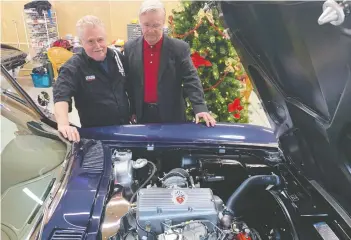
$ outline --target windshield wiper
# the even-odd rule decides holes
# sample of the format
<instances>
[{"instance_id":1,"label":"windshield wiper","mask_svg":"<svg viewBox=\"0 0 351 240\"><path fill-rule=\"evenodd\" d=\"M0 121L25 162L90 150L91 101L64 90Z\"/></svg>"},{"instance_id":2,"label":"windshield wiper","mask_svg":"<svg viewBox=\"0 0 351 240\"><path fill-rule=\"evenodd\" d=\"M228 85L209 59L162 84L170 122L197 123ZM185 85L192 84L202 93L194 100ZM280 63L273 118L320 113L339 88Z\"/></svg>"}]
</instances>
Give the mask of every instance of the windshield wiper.
<instances>
[{"instance_id":1,"label":"windshield wiper","mask_svg":"<svg viewBox=\"0 0 351 240\"><path fill-rule=\"evenodd\" d=\"M18 94L14 93L13 92L6 89L1 88L2 93L7 96L17 101L26 106L28 106L27 102L25 101L21 98L20 97Z\"/></svg>"},{"instance_id":2,"label":"windshield wiper","mask_svg":"<svg viewBox=\"0 0 351 240\"><path fill-rule=\"evenodd\" d=\"M56 181L56 178L53 178L50 182L44 194L41 199L44 202L49 194L53 186L55 181ZM27 222L27 224L31 224L37 214L42 206L43 205L38 205L33 212Z\"/></svg>"}]
</instances>

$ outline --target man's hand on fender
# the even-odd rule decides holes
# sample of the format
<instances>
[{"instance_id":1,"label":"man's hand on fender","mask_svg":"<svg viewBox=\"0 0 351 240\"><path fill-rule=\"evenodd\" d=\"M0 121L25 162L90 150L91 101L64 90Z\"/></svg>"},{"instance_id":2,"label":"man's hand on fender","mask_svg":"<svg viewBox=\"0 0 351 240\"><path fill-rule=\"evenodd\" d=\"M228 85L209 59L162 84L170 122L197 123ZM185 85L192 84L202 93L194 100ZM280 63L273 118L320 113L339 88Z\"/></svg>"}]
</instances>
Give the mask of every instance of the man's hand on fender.
<instances>
[{"instance_id":1,"label":"man's hand on fender","mask_svg":"<svg viewBox=\"0 0 351 240\"><path fill-rule=\"evenodd\" d=\"M131 124L136 124L137 122L136 114L133 114L130 119Z\"/></svg>"},{"instance_id":2,"label":"man's hand on fender","mask_svg":"<svg viewBox=\"0 0 351 240\"><path fill-rule=\"evenodd\" d=\"M64 137L69 139L69 141L79 142L80 140L80 136L78 132L77 128L73 127L69 125L62 125L58 124L58 130Z\"/></svg>"},{"instance_id":3,"label":"man's hand on fender","mask_svg":"<svg viewBox=\"0 0 351 240\"><path fill-rule=\"evenodd\" d=\"M195 117L196 119L196 124L198 124L201 117L202 118L205 120L207 127L211 126L215 126L216 122L216 120L207 112L199 112L201 113L197 113Z\"/></svg>"}]
</instances>

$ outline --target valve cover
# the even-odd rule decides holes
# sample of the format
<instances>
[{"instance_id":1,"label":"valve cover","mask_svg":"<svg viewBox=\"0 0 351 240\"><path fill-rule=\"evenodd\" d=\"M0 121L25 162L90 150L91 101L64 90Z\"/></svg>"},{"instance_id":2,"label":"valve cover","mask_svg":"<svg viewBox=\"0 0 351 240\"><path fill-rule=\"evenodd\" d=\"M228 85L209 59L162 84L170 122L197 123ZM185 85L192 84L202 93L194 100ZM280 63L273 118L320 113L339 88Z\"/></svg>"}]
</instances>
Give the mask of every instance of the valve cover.
<instances>
[{"instance_id":1,"label":"valve cover","mask_svg":"<svg viewBox=\"0 0 351 240\"><path fill-rule=\"evenodd\" d=\"M139 228L149 229L155 233L160 234L164 232L165 228L164 222L167 221L167 224L175 225L190 220L209 220L205 223L211 231L215 227L210 223L217 224L218 216L214 196L212 190L208 188L195 188L191 189L185 188L168 189L164 188L149 188L145 189L140 189L137 202L137 209L136 216L140 227L138 227L138 233L140 237L146 235L145 231Z\"/></svg>"}]
</instances>

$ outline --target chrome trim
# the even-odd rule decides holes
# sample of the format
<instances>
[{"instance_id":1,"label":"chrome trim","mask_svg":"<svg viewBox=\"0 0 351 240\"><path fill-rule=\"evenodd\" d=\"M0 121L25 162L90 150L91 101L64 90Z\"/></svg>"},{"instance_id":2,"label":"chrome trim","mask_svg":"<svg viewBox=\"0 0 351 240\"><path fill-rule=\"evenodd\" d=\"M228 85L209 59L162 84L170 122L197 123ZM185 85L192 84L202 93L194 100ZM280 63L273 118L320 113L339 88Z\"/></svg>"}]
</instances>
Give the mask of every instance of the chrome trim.
<instances>
[{"instance_id":1,"label":"chrome trim","mask_svg":"<svg viewBox=\"0 0 351 240\"><path fill-rule=\"evenodd\" d=\"M171 147L175 146L179 147L179 145L182 146L191 146L189 147L200 145L207 147L209 146L211 147L215 147L219 145L222 145L230 147L241 146L249 146L264 147L275 148L279 149L279 145L278 142L264 143L253 143L231 142L221 141L205 140L207 141L199 142L169 142L153 141L149 142L141 141L124 141L123 144L124 146L129 144L133 145L140 144L146 144L145 148L149 145L154 145L154 147L157 147L157 144L166 144ZM104 142L102 143L115 144L121 144L115 141L118 141L118 139L114 140L107 140L99 139L98 140Z\"/></svg>"},{"instance_id":2,"label":"chrome trim","mask_svg":"<svg viewBox=\"0 0 351 240\"><path fill-rule=\"evenodd\" d=\"M72 159L73 157L73 149L72 144L60 135L58 131L54 130L50 127L44 124L42 124L43 129L46 130L46 133L50 133L60 138L61 141L66 144L67 147L66 156L62 164L61 163L62 171L57 175L61 178L56 180L47 198L43 204L43 208L42 217L38 218L38 220L33 224L34 226L30 232L26 240L29 240L35 232L39 224L40 231L37 238L34 239L41 239L42 232L45 225L48 222L57 206L63 195L66 186L68 181L68 177L71 172L73 163ZM51 214L47 215L49 210L51 210ZM37 130L40 131L40 129Z\"/></svg>"},{"instance_id":3,"label":"chrome trim","mask_svg":"<svg viewBox=\"0 0 351 240\"><path fill-rule=\"evenodd\" d=\"M53 191L54 195L49 197L51 200L44 204L44 210L43 214L44 214L43 218L40 232L39 237L40 240L44 226L49 220L53 214L65 191L68 181L68 177L71 172L73 163L73 159L72 150L72 145L71 145L68 152L69 158L66 158L65 163L64 161L63 166L64 168L66 164L66 169L63 169L63 173L62 177L59 182L55 185L54 184ZM58 188L56 192L55 188Z\"/></svg>"},{"instance_id":4,"label":"chrome trim","mask_svg":"<svg viewBox=\"0 0 351 240\"><path fill-rule=\"evenodd\" d=\"M336 211L349 227L351 227L351 218L349 215L340 205L322 186L317 182L314 180L310 180L311 185L315 188L318 193L330 204L332 208Z\"/></svg>"}]
</instances>

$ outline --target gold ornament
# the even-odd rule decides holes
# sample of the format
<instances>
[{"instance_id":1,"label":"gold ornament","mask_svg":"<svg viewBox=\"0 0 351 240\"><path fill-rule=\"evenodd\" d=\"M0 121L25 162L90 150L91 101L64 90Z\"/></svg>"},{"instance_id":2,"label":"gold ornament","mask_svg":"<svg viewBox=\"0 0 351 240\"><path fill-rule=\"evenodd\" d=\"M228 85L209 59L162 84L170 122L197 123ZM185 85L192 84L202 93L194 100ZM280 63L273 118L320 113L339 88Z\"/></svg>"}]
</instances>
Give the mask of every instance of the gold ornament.
<instances>
[{"instance_id":1,"label":"gold ornament","mask_svg":"<svg viewBox=\"0 0 351 240\"><path fill-rule=\"evenodd\" d=\"M227 64L230 65L234 65L236 62L234 58L230 58L226 59L226 66Z\"/></svg>"},{"instance_id":2,"label":"gold ornament","mask_svg":"<svg viewBox=\"0 0 351 240\"><path fill-rule=\"evenodd\" d=\"M196 17L195 15L195 18L198 22L202 20L202 19L206 17L207 18L209 22L213 24L214 22L213 16L211 11L209 10L205 12L203 9L200 9L197 15Z\"/></svg>"},{"instance_id":3,"label":"gold ornament","mask_svg":"<svg viewBox=\"0 0 351 240\"><path fill-rule=\"evenodd\" d=\"M234 68L231 66L227 66L225 70L227 72L234 72Z\"/></svg>"},{"instance_id":4,"label":"gold ornament","mask_svg":"<svg viewBox=\"0 0 351 240\"><path fill-rule=\"evenodd\" d=\"M235 64L235 60L232 58L228 58L227 60L226 58L225 65L227 66L225 70L227 72L233 72L231 73L235 72L233 65Z\"/></svg>"},{"instance_id":5,"label":"gold ornament","mask_svg":"<svg viewBox=\"0 0 351 240\"><path fill-rule=\"evenodd\" d=\"M248 76L246 76L245 81L245 88L242 92L242 95L246 101L247 103L249 100L249 98L251 94L253 89L252 84Z\"/></svg>"},{"instance_id":6,"label":"gold ornament","mask_svg":"<svg viewBox=\"0 0 351 240\"><path fill-rule=\"evenodd\" d=\"M208 11L206 12L206 16L209 22L213 24L214 22L214 21L213 17L212 12Z\"/></svg>"},{"instance_id":7,"label":"gold ornament","mask_svg":"<svg viewBox=\"0 0 351 240\"><path fill-rule=\"evenodd\" d=\"M197 15L193 17L198 21L198 22L202 20L205 15L205 13L203 9L200 9Z\"/></svg>"},{"instance_id":8,"label":"gold ornament","mask_svg":"<svg viewBox=\"0 0 351 240\"><path fill-rule=\"evenodd\" d=\"M198 34L196 30L194 31L194 35L197 39L198 38Z\"/></svg>"}]
</instances>

